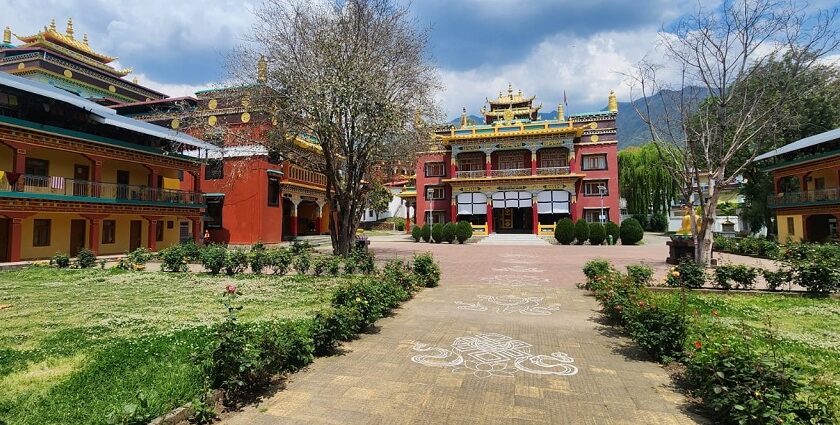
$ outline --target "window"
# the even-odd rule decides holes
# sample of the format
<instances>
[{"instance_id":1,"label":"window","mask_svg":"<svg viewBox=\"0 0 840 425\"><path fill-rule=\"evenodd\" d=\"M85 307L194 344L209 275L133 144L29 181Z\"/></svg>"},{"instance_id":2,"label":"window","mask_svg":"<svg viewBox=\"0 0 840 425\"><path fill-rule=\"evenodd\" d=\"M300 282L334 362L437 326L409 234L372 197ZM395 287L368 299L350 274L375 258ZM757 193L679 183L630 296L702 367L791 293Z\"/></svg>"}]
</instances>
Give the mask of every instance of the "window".
<instances>
[{"instance_id":1,"label":"window","mask_svg":"<svg viewBox=\"0 0 840 425\"><path fill-rule=\"evenodd\" d=\"M476 192L474 193L462 193L457 195L457 214L462 215L486 215L487 211L487 197L484 193Z\"/></svg>"},{"instance_id":2,"label":"window","mask_svg":"<svg viewBox=\"0 0 840 425\"><path fill-rule=\"evenodd\" d=\"M484 164L485 160L481 154L463 154L458 157L458 170L463 171L480 171L484 170Z\"/></svg>"},{"instance_id":3,"label":"window","mask_svg":"<svg viewBox=\"0 0 840 425\"><path fill-rule=\"evenodd\" d=\"M424 193L426 200L441 200L445 198L445 192L443 186L426 186L426 189Z\"/></svg>"},{"instance_id":4,"label":"window","mask_svg":"<svg viewBox=\"0 0 840 425\"><path fill-rule=\"evenodd\" d=\"M532 196L530 192L510 191L504 192L495 192L492 196L492 204L493 208L527 208L532 206Z\"/></svg>"},{"instance_id":5,"label":"window","mask_svg":"<svg viewBox=\"0 0 840 425\"><path fill-rule=\"evenodd\" d=\"M51 232L51 219L34 219L33 242L33 247L43 247L50 246Z\"/></svg>"},{"instance_id":6,"label":"window","mask_svg":"<svg viewBox=\"0 0 840 425\"><path fill-rule=\"evenodd\" d=\"M115 244L116 226L116 220L103 220L102 225L102 231L101 244Z\"/></svg>"},{"instance_id":7,"label":"window","mask_svg":"<svg viewBox=\"0 0 840 425\"><path fill-rule=\"evenodd\" d=\"M446 212L442 211L425 211L425 224L446 223Z\"/></svg>"},{"instance_id":8,"label":"window","mask_svg":"<svg viewBox=\"0 0 840 425\"><path fill-rule=\"evenodd\" d=\"M570 204L571 196L569 192L565 191L542 191L537 194L538 210L538 214L568 214L570 211Z\"/></svg>"},{"instance_id":9,"label":"window","mask_svg":"<svg viewBox=\"0 0 840 425\"><path fill-rule=\"evenodd\" d=\"M274 177L268 177L268 206L273 207L279 206L280 198L280 183L278 178Z\"/></svg>"},{"instance_id":10,"label":"window","mask_svg":"<svg viewBox=\"0 0 840 425\"><path fill-rule=\"evenodd\" d=\"M168 221L167 222L167 229L174 229L174 221L170 220Z\"/></svg>"},{"instance_id":11,"label":"window","mask_svg":"<svg viewBox=\"0 0 840 425\"><path fill-rule=\"evenodd\" d=\"M373 210L368 210L368 216L369 218L373 218L374 217L374 213Z\"/></svg>"},{"instance_id":12,"label":"window","mask_svg":"<svg viewBox=\"0 0 840 425\"><path fill-rule=\"evenodd\" d=\"M160 220L156 222L156 241L159 241L157 242L163 241L164 237L164 222Z\"/></svg>"},{"instance_id":13,"label":"window","mask_svg":"<svg viewBox=\"0 0 840 425\"><path fill-rule=\"evenodd\" d=\"M584 209L584 217L585 221L590 222L601 222L601 217L600 217L602 210L604 215L603 220L605 222L609 220L609 208L599 209Z\"/></svg>"},{"instance_id":14,"label":"window","mask_svg":"<svg viewBox=\"0 0 840 425\"><path fill-rule=\"evenodd\" d=\"M792 236L795 235L795 231L794 218L792 217L788 217L787 220L787 233Z\"/></svg>"},{"instance_id":15,"label":"window","mask_svg":"<svg viewBox=\"0 0 840 425\"><path fill-rule=\"evenodd\" d=\"M210 159L207 164L205 168L205 180L211 180L222 179L224 175L224 162L220 159Z\"/></svg>"},{"instance_id":16,"label":"window","mask_svg":"<svg viewBox=\"0 0 840 425\"><path fill-rule=\"evenodd\" d=\"M500 170L523 169L525 168L523 154L520 152L506 152L498 154L499 168Z\"/></svg>"},{"instance_id":17,"label":"window","mask_svg":"<svg viewBox=\"0 0 840 425\"><path fill-rule=\"evenodd\" d=\"M601 194L599 188L602 187L604 188L603 196L609 196L608 186L608 182L605 180L598 180L596 181L584 181L584 187L583 185L584 192L584 196L600 196Z\"/></svg>"},{"instance_id":18,"label":"window","mask_svg":"<svg viewBox=\"0 0 840 425\"><path fill-rule=\"evenodd\" d=\"M184 170L178 170L177 174L179 182L180 181L184 181Z\"/></svg>"},{"instance_id":19,"label":"window","mask_svg":"<svg viewBox=\"0 0 840 425\"><path fill-rule=\"evenodd\" d=\"M559 167L568 167L568 151L565 149L549 149L540 151L540 168Z\"/></svg>"},{"instance_id":20,"label":"window","mask_svg":"<svg viewBox=\"0 0 840 425\"><path fill-rule=\"evenodd\" d=\"M425 177L440 177L445 176L445 164L442 162L435 162L431 163L425 163Z\"/></svg>"},{"instance_id":21,"label":"window","mask_svg":"<svg viewBox=\"0 0 840 425\"><path fill-rule=\"evenodd\" d=\"M582 170L607 170L606 154L596 154L592 155L582 155Z\"/></svg>"},{"instance_id":22,"label":"window","mask_svg":"<svg viewBox=\"0 0 840 425\"><path fill-rule=\"evenodd\" d=\"M223 205L224 197L209 197L206 199L207 205L205 221L205 226L208 228L222 228L222 219Z\"/></svg>"},{"instance_id":23,"label":"window","mask_svg":"<svg viewBox=\"0 0 840 425\"><path fill-rule=\"evenodd\" d=\"M40 176L44 177L48 176L49 161L40 159L32 158L26 158L25 163L25 174L29 175Z\"/></svg>"}]
</instances>

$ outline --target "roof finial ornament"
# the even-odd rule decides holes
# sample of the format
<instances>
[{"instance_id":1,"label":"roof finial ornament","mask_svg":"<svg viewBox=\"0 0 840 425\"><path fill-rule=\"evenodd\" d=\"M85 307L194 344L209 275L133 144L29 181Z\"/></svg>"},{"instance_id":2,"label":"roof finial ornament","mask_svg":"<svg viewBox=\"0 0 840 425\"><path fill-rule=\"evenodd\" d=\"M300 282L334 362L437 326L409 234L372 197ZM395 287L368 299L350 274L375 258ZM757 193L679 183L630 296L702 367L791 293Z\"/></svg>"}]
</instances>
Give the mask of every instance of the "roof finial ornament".
<instances>
[{"instance_id":1,"label":"roof finial ornament","mask_svg":"<svg viewBox=\"0 0 840 425\"><path fill-rule=\"evenodd\" d=\"M611 90L609 94L608 101L608 109L609 111L614 113L618 112L618 108L617 99L615 94L613 90Z\"/></svg>"},{"instance_id":2,"label":"roof finial ornament","mask_svg":"<svg viewBox=\"0 0 840 425\"><path fill-rule=\"evenodd\" d=\"M3 43L6 44L11 44L11 30L9 26L6 26L3 33Z\"/></svg>"},{"instance_id":3,"label":"roof finial ornament","mask_svg":"<svg viewBox=\"0 0 840 425\"><path fill-rule=\"evenodd\" d=\"M460 123L461 128L462 128L466 127L468 123L467 120L467 116L466 109L465 106L462 110L461 118Z\"/></svg>"},{"instance_id":4,"label":"roof finial ornament","mask_svg":"<svg viewBox=\"0 0 840 425\"><path fill-rule=\"evenodd\" d=\"M132 81L134 85L135 84L139 84L139 79L135 76Z\"/></svg>"},{"instance_id":5,"label":"roof finial ornament","mask_svg":"<svg viewBox=\"0 0 840 425\"><path fill-rule=\"evenodd\" d=\"M508 94L510 99L514 98L513 97L513 94L512 83L509 83L508 90Z\"/></svg>"},{"instance_id":6,"label":"roof finial ornament","mask_svg":"<svg viewBox=\"0 0 840 425\"><path fill-rule=\"evenodd\" d=\"M560 121L565 121L564 108L564 107L562 103L558 103L557 110L557 120Z\"/></svg>"},{"instance_id":7,"label":"roof finial ornament","mask_svg":"<svg viewBox=\"0 0 840 425\"><path fill-rule=\"evenodd\" d=\"M49 30L54 31L56 31L56 26L55 19L53 18L50 23L49 28Z\"/></svg>"},{"instance_id":8,"label":"roof finial ornament","mask_svg":"<svg viewBox=\"0 0 840 425\"><path fill-rule=\"evenodd\" d=\"M257 79L259 83L265 83L267 80L267 62L265 56L261 55L257 62L257 70L258 72Z\"/></svg>"},{"instance_id":9,"label":"roof finial ornament","mask_svg":"<svg viewBox=\"0 0 840 425\"><path fill-rule=\"evenodd\" d=\"M88 35L86 32L83 36L83 42L85 45L89 45L89 42Z\"/></svg>"},{"instance_id":10,"label":"roof finial ornament","mask_svg":"<svg viewBox=\"0 0 840 425\"><path fill-rule=\"evenodd\" d=\"M69 38L73 39L74 33L72 18L68 18L67 22L66 33L66 34Z\"/></svg>"}]
</instances>

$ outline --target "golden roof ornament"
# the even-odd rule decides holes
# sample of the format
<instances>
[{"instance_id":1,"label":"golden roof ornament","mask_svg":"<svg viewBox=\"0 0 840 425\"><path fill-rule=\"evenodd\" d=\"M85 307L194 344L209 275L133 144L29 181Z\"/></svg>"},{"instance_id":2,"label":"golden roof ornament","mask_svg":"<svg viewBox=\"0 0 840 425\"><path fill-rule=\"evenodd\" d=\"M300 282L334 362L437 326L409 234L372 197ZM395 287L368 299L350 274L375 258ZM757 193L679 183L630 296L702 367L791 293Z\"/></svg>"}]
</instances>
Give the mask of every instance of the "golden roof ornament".
<instances>
[{"instance_id":1,"label":"golden roof ornament","mask_svg":"<svg viewBox=\"0 0 840 425\"><path fill-rule=\"evenodd\" d=\"M261 55L257 62L257 70L258 72L257 79L259 83L265 83L267 80L267 62L265 56Z\"/></svg>"},{"instance_id":2,"label":"golden roof ornament","mask_svg":"<svg viewBox=\"0 0 840 425\"><path fill-rule=\"evenodd\" d=\"M3 33L3 43L6 44L11 44L11 30L9 26L6 26Z\"/></svg>"},{"instance_id":3,"label":"golden roof ornament","mask_svg":"<svg viewBox=\"0 0 840 425\"><path fill-rule=\"evenodd\" d=\"M467 115L465 106L462 110L461 118L460 123L461 128L466 127L468 123L467 122Z\"/></svg>"},{"instance_id":4,"label":"golden roof ornament","mask_svg":"<svg viewBox=\"0 0 840 425\"><path fill-rule=\"evenodd\" d=\"M609 94L608 101L608 110L611 112L616 113L618 112L618 108L617 99L615 94L613 90L611 90Z\"/></svg>"},{"instance_id":5,"label":"golden roof ornament","mask_svg":"<svg viewBox=\"0 0 840 425\"><path fill-rule=\"evenodd\" d=\"M134 85L135 84L139 84L139 79L136 77L134 77L132 81Z\"/></svg>"},{"instance_id":6,"label":"golden roof ornament","mask_svg":"<svg viewBox=\"0 0 840 425\"><path fill-rule=\"evenodd\" d=\"M68 18L66 30L66 35L71 39L73 39L74 35L74 31L73 27L72 18Z\"/></svg>"},{"instance_id":7,"label":"golden roof ornament","mask_svg":"<svg viewBox=\"0 0 840 425\"><path fill-rule=\"evenodd\" d=\"M83 36L83 42L87 47L89 44L88 35L86 32Z\"/></svg>"},{"instance_id":8,"label":"golden roof ornament","mask_svg":"<svg viewBox=\"0 0 840 425\"><path fill-rule=\"evenodd\" d=\"M565 119L564 111L564 107L562 103L558 103L557 110L557 120L560 121L564 121Z\"/></svg>"},{"instance_id":9,"label":"golden roof ornament","mask_svg":"<svg viewBox=\"0 0 840 425\"><path fill-rule=\"evenodd\" d=\"M51 19L50 25L49 26L49 30L52 31L56 31L56 26L55 19Z\"/></svg>"}]
</instances>

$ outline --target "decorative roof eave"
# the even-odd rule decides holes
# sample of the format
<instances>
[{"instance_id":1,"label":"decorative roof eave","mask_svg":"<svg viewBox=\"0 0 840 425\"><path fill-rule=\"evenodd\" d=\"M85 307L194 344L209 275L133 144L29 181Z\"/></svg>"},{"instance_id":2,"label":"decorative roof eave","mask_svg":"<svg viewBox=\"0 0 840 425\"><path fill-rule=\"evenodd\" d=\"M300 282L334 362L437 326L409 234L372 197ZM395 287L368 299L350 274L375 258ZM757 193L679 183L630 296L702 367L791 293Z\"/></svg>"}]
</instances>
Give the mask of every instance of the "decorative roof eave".
<instances>
[{"instance_id":1,"label":"decorative roof eave","mask_svg":"<svg viewBox=\"0 0 840 425\"><path fill-rule=\"evenodd\" d=\"M52 28L48 28L38 34L27 36L14 35L22 42L30 44L36 44L46 42L61 45L105 64L112 62L118 57L112 57L93 51L86 42L81 42L73 38L69 35L62 34Z\"/></svg>"},{"instance_id":2,"label":"decorative roof eave","mask_svg":"<svg viewBox=\"0 0 840 425\"><path fill-rule=\"evenodd\" d=\"M546 175L512 176L504 177L487 177L465 178L460 178L440 179L444 183L449 183L453 185L482 183L483 184L493 184L513 181L519 183L526 183L530 181L534 183L540 183L553 180L576 180L585 178L587 174L573 173L568 174Z\"/></svg>"},{"instance_id":3,"label":"decorative roof eave","mask_svg":"<svg viewBox=\"0 0 840 425\"><path fill-rule=\"evenodd\" d=\"M515 95L511 96L503 96L499 98L490 100L488 98L487 102L491 105L508 105L512 104L528 102L532 102L536 97L535 95L530 97L526 98L520 95Z\"/></svg>"},{"instance_id":4,"label":"decorative roof eave","mask_svg":"<svg viewBox=\"0 0 840 425\"><path fill-rule=\"evenodd\" d=\"M499 110L485 111L482 115L488 116L499 117L503 117L508 110L512 111L514 115L529 114L537 113L542 106L538 106L539 107L517 108L507 109L503 110Z\"/></svg>"},{"instance_id":5,"label":"decorative roof eave","mask_svg":"<svg viewBox=\"0 0 840 425\"><path fill-rule=\"evenodd\" d=\"M16 47L16 49L41 49L51 53L57 53L81 62L92 67L120 77L124 77L132 72L132 69L128 69L118 70L106 64L75 51L57 44L46 41L41 41L43 42L31 43Z\"/></svg>"},{"instance_id":6,"label":"decorative roof eave","mask_svg":"<svg viewBox=\"0 0 840 425\"><path fill-rule=\"evenodd\" d=\"M453 141L482 140L487 139L504 138L528 135L545 135L568 134L573 134L577 137L581 137L583 133L584 129L579 127L563 127L561 128L553 128L533 130L527 130L485 133L478 133L474 132L469 134L453 135L437 135L445 144Z\"/></svg>"},{"instance_id":7,"label":"decorative roof eave","mask_svg":"<svg viewBox=\"0 0 840 425\"><path fill-rule=\"evenodd\" d=\"M411 190L413 191L403 191L396 195L397 196L404 199L416 198L417 194L416 190Z\"/></svg>"}]
</instances>

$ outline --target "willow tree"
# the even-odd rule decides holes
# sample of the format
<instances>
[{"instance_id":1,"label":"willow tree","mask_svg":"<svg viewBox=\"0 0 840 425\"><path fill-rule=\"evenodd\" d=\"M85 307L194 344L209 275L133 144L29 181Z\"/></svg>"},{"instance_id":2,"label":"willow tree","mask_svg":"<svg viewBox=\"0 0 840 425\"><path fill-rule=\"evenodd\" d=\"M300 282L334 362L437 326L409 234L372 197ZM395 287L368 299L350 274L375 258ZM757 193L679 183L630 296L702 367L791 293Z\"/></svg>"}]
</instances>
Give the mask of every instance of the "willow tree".
<instances>
[{"instance_id":1,"label":"willow tree","mask_svg":"<svg viewBox=\"0 0 840 425\"><path fill-rule=\"evenodd\" d=\"M628 213L632 215L639 214L646 215L650 213L667 215L672 204L679 196L679 182L669 170L654 144L646 144L639 147L629 147L619 152L618 156L620 192L625 200Z\"/></svg>"},{"instance_id":2,"label":"willow tree","mask_svg":"<svg viewBox=\"0 0 840 425\"><path fill-rule=\"evenodd\" d=\"M733 183L758 153L767 150L768 143L761 135L776 123L775 109L783 104L806 71L837 50L839 42L836 9L828 11L776 0L726 0L707 9L701 2L695 12L661 34L661 47L667 60L662 63L642 62L633 76L633 89L643 97L638 111L648 127L652 140L680 185L681 199L688 205L698 203L702 211L700 218L691 213L691 225L697 262L708 263L711 257L713 229L721 187ZM782 90L771 88L771 84L749 85L740 84L761 72L763 64L785 58L790 66L776 75L772 85ZM681 97L672 103L665 102L665 111L657 116L651 115L652 105L668 92L678 92ZM701 175L708 178L708 193L697 193ZM695 98L702 94L702 101Z\"/></svg>"},{"instance_id":3,"label":"willow tree","mask_svg":"<svg viewBox=\"0 0 840 425\"><path fill-rule=\"evenodd\" d=\"M326 177L326 197L333 215L330 225L333 249L336 254L346 254L354 243L356 230L367 202L368 178L374 164L404 159L407 153L415 151L431 134L424 124L436 118L433 98L438 86L437 70L430 64L426 54L427 31L419 27L406 8L391 0L344 0L305 2L294 0L266 0L255 9L255 28L237 55L233 70L250 69L258 59L264 64L252 101L273 112L276 124L268 139L269 149L278 151L287 159L323 173ZM295 139L302 135L316 139L324 155L303 154L295 146Z\"/></svg>"}]
</instances>

